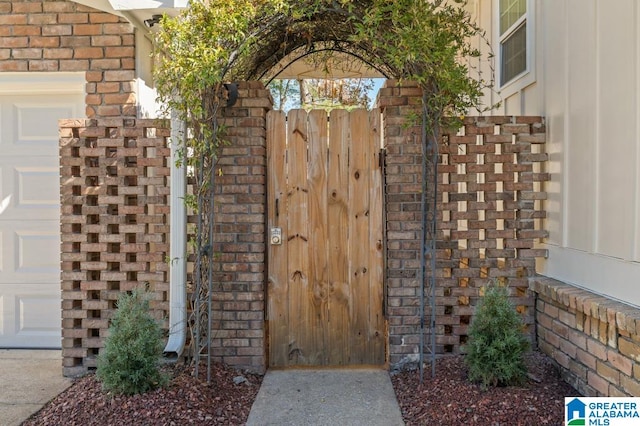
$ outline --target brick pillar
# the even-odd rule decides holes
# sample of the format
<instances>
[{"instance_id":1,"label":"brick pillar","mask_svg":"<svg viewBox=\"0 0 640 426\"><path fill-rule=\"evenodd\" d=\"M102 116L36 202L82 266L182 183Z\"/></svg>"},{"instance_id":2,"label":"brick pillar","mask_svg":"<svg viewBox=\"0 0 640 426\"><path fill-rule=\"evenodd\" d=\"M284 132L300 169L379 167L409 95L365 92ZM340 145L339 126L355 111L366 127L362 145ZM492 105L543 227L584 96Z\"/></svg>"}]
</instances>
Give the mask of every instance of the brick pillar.
<instances>
[{"instance_id":1,"label":"brick pillar","mask_svg":"<svg viewBox=\"0 0 640 426\"><path fill-rule=\"evenodd\" d=\"M119 293L147 285L154 296L150 307L166 329L169 307L167 265L169 223L168 184L170 153L167 143L169 132L166 121L158 120L113 119L60 120L61 200L61 236L62 341L63 371L64 376L75 376L84 374L96 368L96 357L103 346Z\"/></svg>"},{"instance_id":2,"label":"brick pillar","mask_svg":"<svg viewBox=\"0 0 640 426\"><path fill-rule=\"evenodd\" d=\"M404 364L418 362L418 356L420 323L419 308L419 280L420 260L419 256L421 229L421 186L422 174L421 131L419 126L407 127L408 116L412 113L419 112L422 92L418 86L410 82L404 82L401 86L395 81L390 80L380 91L378 97L378 106L382 109L384 146L386 150L385 164L385 201L387 247L387 314L389 325L389 361L392 367L401 369Z\"/></svg>"},{"instance_id":3,"label":"brick pillar","mask_svg":"<svg viewBox=\"0 0 640 426\"><path fill-rule=\"evenodd\" d=\"M266 112L272 108L272 98L261 82L240 82L237 104L221 111L221 121L227 128L226 138L230 144L223 146L216 169L215 231L217 240L213 251L220 254L216 262L214 305L214 334L212 343L214 358L232 366L264 373L266 366L265 304L266 224Z\"/></svg>"}]
</instances>

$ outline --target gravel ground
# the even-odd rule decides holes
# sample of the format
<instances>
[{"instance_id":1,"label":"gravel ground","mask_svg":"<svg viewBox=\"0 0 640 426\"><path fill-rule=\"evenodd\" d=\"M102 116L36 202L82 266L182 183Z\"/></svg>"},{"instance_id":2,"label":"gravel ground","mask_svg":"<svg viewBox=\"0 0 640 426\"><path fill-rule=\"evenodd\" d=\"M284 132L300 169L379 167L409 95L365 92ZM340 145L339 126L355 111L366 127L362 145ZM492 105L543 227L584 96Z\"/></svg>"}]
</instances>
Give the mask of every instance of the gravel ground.
<instances>
[{"instance_id":1,"label":"gravel ground","mask_svg":"<svg viewBox=\"0 0 640 426\"><path fill-rule=\"evenodd\" d=\"M168 371L173 377L170 386L142 395L127 397L110 395L103 391L93 375L78 379L72 386L49 403L22 425L28 426L37 425L83 425L241 425L245 423L263 377L236 371L215 363L212 373L212 386L191 376L192 371L185 367L175 367ZM578 395L574 389L562 381L550 361L543 354L533 353L527 359L531 379L524 386L495 388L483 391L476 385L468 383L462 356L438 359L435 379L430 378L430 368L425 373L425 381L420 385L418 373L412 370L392 376L392 380L405 422L409 425L559 425L563 423L564 396Z\"/></svg>"}]
</instances>

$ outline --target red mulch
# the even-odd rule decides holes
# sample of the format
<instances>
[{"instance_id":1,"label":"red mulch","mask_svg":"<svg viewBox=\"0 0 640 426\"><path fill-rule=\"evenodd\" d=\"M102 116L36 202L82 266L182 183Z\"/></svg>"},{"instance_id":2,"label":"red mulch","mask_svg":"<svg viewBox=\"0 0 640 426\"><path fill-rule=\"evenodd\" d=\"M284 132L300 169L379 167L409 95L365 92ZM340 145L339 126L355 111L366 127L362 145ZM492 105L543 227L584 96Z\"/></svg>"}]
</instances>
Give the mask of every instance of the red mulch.
<instances>
[{"instance_id":1,"label":"red mulch","mask_svg":"<svg viewBox=\"0 0 640 426\"><path fill-rule=\"evenodd\" d=\"M200 380L196 380L192 375L192 368L178 367L169 368L169 373L174 377L168 387L140 395L128 396L117 396L102 391L101 385L92 374L79 379L69 388L49 403L41 410L25 422L23 426L48 425L82 426L89 425L113 426L129 425L133 426L154 425L241 425L246 423L251 407L261 384L262 376L238 372L219 364L212 364L211 386L206 383L206 365L200 368ZM234 378L241 376L247 381L239 384L234 383Z\"/></svg>"},{"instance_id":2,"label":"red mulch","mask_svg":"<svg viewBox=\"0 0 640 426\"><path fill-rule=\"evenodd\" d=\"M261 376L236 371L215 363L212 370L212 384L208 386L204 380L205 367L201 368L201 380L196 380L191 374L193 369L175 366L168 369L173 378L167 388L136 396L116 396L104 392L93 374L80 379L22 425L28 426L119 425L244 425L262 380ZM527 362L531 378L524 386L493 388L484 391L477 385L468 382L462 356L438 359L435 379L430 378L430 367L425 370L424 382L420 384L417 371L407 371L392 376L392 381L406 425L481 425L486 426L513 425L563 425L564 397L579 394L562 380L548 358L537 352L528 356ZM243 377L248 381L238 384L234 383L234 378Z\"/></svg>"},{"instance_id":3,"label":"red mulch","mask_svg":"<svg viewBox=\"0 0 640 426\"><path fill-rule=\"evenodd\" d=\"M496 387L483 390L478 385L468 382L466 369L462 356L443 358L436 361L436 377L432 379L430 366L424 372L424 381L420 384L418 372L403 372L391 378L407 426L416 425L481 425L486 426L513 425L562 425L564 417L564 396L580 396L572 387L562 380L552 362L545 356L537 351L527 356L527 364L530 378L526 384L516 387Z\"/></svg>"}]
</instances>

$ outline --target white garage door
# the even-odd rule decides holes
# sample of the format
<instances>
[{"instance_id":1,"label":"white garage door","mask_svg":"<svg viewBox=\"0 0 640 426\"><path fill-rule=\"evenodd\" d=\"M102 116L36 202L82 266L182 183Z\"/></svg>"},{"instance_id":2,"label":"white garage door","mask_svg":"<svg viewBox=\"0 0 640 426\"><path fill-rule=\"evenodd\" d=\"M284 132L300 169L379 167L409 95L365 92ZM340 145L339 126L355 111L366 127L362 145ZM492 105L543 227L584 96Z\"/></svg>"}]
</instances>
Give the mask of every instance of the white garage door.
<instances>
[{"instance_id":1,"label":"white garage door","mask_svg":"<svg viewBox=\"0 0 640 426\"><path fill-rule=\"evenodd\" d=\"M59 196L58 119L84 117L83 76L63 74L32 75L0 73L0 347L36 347L59 348L61 341L60 253Z\"/></svg>"}]
</instances>

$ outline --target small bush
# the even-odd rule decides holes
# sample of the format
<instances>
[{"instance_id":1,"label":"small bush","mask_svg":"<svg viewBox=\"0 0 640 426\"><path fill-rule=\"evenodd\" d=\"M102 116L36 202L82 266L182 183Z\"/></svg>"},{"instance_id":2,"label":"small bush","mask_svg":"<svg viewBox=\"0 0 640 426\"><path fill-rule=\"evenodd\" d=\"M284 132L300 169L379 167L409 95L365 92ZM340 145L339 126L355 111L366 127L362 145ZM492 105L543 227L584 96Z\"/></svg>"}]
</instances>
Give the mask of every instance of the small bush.
<instances>
[{"instance_id":1,"label":"small bush","mask_svg":"<svg viewBox=\"0 0 640 426\"><path fill-rule=\"evenodd\" d=\"M484 389L488 386L501 386L521 384L525 379L527 371L524 359L524 354L529 347L529 343L522 333L522 321L519 315L509 301L507 289L503 287L489 286L479 305L469 330L469 338L465 360L469 370L469 379L474 382L479 382Z\"/></svg>"},{"instance_id":2,"label":"small bush","mask_svg":"<svg viewBox=\"0 0 640 426\"><path fill-rule=\"evenodd\" d=\"M159 364L162 354L163 346L162 331L159 325L149 312L148 294L140 290L135 290L130 294L124 293L119 296L116 311L109 329L109 335L106 339L102 353L98 356L97 377L102 383L104 389L119 394L129 395L147 392L167 383L168 379L159 369Z\"/></svg>"}]
</instances>

